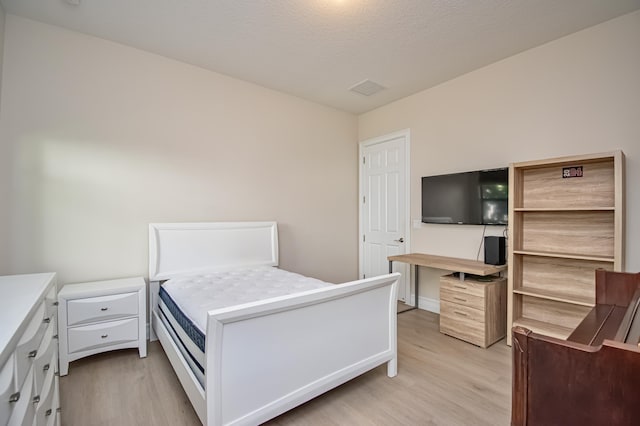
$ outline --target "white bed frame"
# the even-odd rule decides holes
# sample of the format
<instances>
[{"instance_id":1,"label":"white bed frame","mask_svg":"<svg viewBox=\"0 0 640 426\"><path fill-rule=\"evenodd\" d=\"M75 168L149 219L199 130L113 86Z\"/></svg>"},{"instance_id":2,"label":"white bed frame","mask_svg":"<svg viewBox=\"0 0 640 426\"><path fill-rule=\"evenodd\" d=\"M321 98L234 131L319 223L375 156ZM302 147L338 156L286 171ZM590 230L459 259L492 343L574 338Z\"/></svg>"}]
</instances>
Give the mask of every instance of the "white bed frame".
<instances>
[{"instance_id":1,"label":"white bed frame","mask_svg":"<svg viewBox=\"0 0 640 426\"><path fill-rule=\"evenodd\" d=\"M208 312L205 349L205 391L196 378L156 312L160 282L180 274L253 265L278 265L277 223L273 222L247 222L243 223L196 223L150 224L149 229L150 303L151 339L159 339L182 385L202 423L208 425L255 425L266 421L303 403L367 371L387 362L387 376L394 377L397 373L396 314L397 273L313 290Z\"/></svg>"}]
</instances>

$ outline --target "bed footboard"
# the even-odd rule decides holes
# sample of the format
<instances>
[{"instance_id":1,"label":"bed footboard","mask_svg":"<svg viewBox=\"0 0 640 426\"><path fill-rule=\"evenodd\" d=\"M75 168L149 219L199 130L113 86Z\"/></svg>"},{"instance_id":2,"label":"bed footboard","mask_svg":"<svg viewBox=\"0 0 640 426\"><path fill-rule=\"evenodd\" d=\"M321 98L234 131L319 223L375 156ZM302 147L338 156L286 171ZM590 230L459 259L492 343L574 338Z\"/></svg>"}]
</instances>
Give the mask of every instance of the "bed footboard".
<instances>
[{"instance_id":1,"label":"bed footboard","mask_svg":"<svg viewBox=\"0 0 640 426\"><path fill-rule=\"evenodd\" d=\"M206 362L206 400L208 425L230 425L259 424L317 396L379 365L387 363L387 373L391 378L397 374L396 312L398 274L396 273L224 309L209 312L207 323Z\"/></svg>"}]
</instances>

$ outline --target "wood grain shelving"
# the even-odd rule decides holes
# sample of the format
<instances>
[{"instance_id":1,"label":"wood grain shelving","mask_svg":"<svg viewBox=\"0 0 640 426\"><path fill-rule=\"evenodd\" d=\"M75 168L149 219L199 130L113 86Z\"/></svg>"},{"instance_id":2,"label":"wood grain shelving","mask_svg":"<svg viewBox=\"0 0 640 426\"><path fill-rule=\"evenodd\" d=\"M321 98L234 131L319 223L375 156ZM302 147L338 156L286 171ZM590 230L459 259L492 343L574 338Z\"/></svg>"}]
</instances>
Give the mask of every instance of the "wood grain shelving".
<instances>
[{"instance_id":1,"label":"wood grain shelving","mask_svg":"<svg viewBox=\"0 0 640 426\"><path fill-rule=\"evenodd\" d=\"M509 257L508 308L508 328L518 324L538 333L565 339L595 304L595 269L623 270L624 203L624 155L620 150L606 153L518 163L510 165ZM564 169L582 167L578 177L563 178ZM511 344L510 332L506 343Z\"/></svg>"},{"instance_id":2,"label":"wood grain shelving","mask_svg":"<svg viewBox=\"0 0 640 426\"><path fill-rule=\"evenodd\" d=\"M558 291L548 290L544 290L533 288L522 287L517 289L513 289L513 293L518 294L526 295L534 297L562 302L572 304L591 307L595 306L595 302L593 297L585 296L577 296L572 294L568 294Z\"/></svg>"},{"instance_id":3,"label":"wood grain shelving","mask_svg":"<svg viewBox=\"0 0 640 426\"><path fill-rule=\"evenodd\" d=\"M546 257L568 259L585 260L589 260L599 262L615 262L615 258L611 256L589 256L571 253L567 253L547 252L534 251L514 250L514 254L521 255L533 256Z\"/></svg>"},{"instance_id":4,"label":"wood grain shelving","mask_svg":"<svg viewBox=\"0 0 640 426\"><path fill-rule=\"evenodd\" d=\"M566 327L546 322L522 317L513 322L513 326L520 326L528 329L536 333L545 335L561 339L565 339L573 332L573 328Z\"/></svg>"},{"instance_id":5,"label":"wood grain shelving","mask_svg":"<svg viewBox=\"0 0 640 426\"><path fill-rule=\"evenodd\" d=\"M597 211L615 211L615 207L586 207L578 208L568 207L564 208L556 207L550 207L546 208L514 208L514 212L564 212Z\"/></svg>"}]
</instances>

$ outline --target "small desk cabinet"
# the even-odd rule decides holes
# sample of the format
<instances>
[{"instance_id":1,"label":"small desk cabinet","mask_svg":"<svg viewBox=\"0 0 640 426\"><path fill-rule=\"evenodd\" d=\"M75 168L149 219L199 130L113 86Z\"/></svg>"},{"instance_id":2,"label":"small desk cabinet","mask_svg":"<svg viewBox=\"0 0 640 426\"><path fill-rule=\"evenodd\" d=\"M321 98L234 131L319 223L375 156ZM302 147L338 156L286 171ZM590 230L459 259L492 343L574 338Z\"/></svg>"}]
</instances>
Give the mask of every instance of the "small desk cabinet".
<instances>
[{"instance_id":1,"label":"small desk cabinet","mask_svg":"<svg viewBox=\"0 0 640 426\"><path fill-rule=\"evenodd\" d=\"M445 334L485 348L506 336L506 279L499 277L472 278L467 276L462 282L459 277L452 275L440 277L440 331Z\"/></svg>"},{"instance_id":2,"label":"small desk cabinet","mask_svg":"<svg viewBox=\"0 0 640 426\"><path fill-rule=\"evenodd\" d=\"M65 285L58 294L59 305L60 363L60 372L62 376L68 374L69 362L91 355L112 350L128 348L138 348L140 357L146 357L146 288L144 278L138 277L122 279Z\"/></svg>"}]
</instances>

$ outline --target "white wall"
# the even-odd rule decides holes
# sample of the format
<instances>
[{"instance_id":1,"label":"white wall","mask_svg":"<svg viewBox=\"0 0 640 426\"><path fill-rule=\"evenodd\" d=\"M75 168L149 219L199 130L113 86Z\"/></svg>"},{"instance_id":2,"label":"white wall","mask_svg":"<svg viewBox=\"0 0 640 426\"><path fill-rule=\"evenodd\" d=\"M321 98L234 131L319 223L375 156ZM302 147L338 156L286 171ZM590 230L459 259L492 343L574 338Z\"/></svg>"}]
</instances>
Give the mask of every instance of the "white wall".
<instances>
[{"instance_id":1,"label":"white wall","mask_svg":"<svg viewBox=\"0 0 640 426\"><path fill-rule=\"evenodd\" d=\"M11 146L13 188L0 202L11 206L11 273L58 270L61 283L147 274L147 226L148 222L276 220L280 225L280 259L284 268L334 282L357 278L357 119L353 115L121 45L10 15L6 18L6 41L0 138Z\"/></svg>"},{"instance_id":2,"label":"white wall","mask_svg":"<svg viewBox=\"0 0 640 426\"><path fill-rule=\"evenodd\" d=\"M411 128L411 218L420 219L420 176L507 166L512 162L621 149L626 153L626 214L626 269L640 272L640 193L637 188L640 175L640 12L634 12L517 55L360 116L359 121L359 139L364 140L404 128ZM412 232L412 251L455 256L475 259L482 231L478 226L423 225ZM438 299L437 276L441 270L421 273L421 294L434 299ZM490 228L491 233L499 233L500 229Z\"/></svg>"},{"instance_id":3,"label":"white wall","mask_svg":"<svg viewBox=\"0 0 640 426\"><path fill-rule=\"evenodd\" d=\"M8 234L9 230L9 204L7 203L9 187L9 169L11 163L9 159L8 144L4 138L0 137L0 275L8 274L9 268L9 238ZM1 98L2 76L4 49L5 19L5 12L0 3L0 96Z\"/></svg>"},{"instance_id":4,"label":"white wall","mask_svg":"<svg viewBox=\"0 0 640 426\"><path fill-rule=\"evenodd\" d=\"M2 74L2 68L4 52L4 45L5 23L5 13L3 8L0 3L0 88L1 90ZM1 96L1 91L0 94Z\"/></svg>"}]
</instances>

